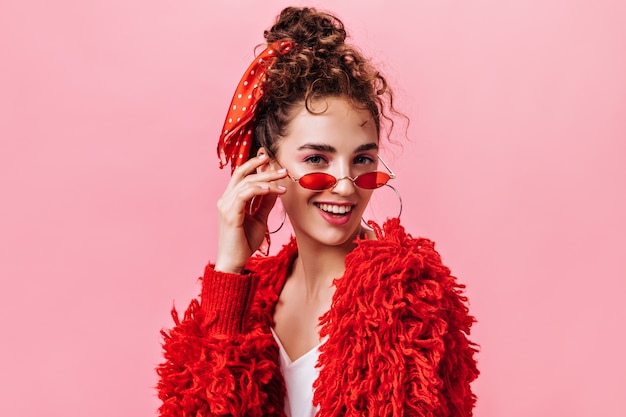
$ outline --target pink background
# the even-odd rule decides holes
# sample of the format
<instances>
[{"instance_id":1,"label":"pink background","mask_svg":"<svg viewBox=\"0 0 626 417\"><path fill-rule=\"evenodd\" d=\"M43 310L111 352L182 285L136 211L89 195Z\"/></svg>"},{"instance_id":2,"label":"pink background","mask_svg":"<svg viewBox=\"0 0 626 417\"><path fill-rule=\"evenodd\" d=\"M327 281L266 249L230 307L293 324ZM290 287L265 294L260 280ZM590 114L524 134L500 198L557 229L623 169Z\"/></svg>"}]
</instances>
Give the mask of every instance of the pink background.
<instances>
[{"instance_id":1,"label":"pink background","mask_svg":"<svg viewBox=\"0 0 626 417\"><path fill-rule=\"evenodd\" d=\"M172 326L169 310L174 302L182 310L199 289L196 279L215 252L215 201L227 181L227 172L218 170L214 144L235 84L252 57L253 49L286 1L169 1L159 0L55 1L3 0L0 12L0 235L0 416L151 416L157 406L154 368L161 358L159 329ZM626 234L626 3L620 0L326 1L306 3L330 8L344 18L355 42L382 66L396 88L399 106L412 120L403 148L391 147L385 152L399 176L395 183L405 199L404 225L414 234L434 238L445 261L468 287L472 310L479 320L472 337L483 346L479 357L482 374L474 386L479 398L477 417L568 416L625 416L626 332L624 241Z\"/></svg>"}]
</instances>

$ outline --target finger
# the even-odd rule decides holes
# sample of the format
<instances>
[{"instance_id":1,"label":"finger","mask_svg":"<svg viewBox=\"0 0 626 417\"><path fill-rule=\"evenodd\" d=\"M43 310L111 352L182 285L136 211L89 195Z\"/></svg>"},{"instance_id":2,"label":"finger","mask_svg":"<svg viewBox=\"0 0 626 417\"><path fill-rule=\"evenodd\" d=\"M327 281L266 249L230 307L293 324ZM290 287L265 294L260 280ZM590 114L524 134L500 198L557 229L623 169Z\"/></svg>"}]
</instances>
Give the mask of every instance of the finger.
<instances>
[{"instance_id":1,"label":"finger","mask_svg":"<svg viewBox=\"0 0 626 417\"><path fill-rule=\"evenodd\" d=\"M241 182L245 181L253 183L260 183L264 182L269 184L270 183L287 177L287 171L283 168L277 170L271 169L266 170L256 173L251 174L245 177Z\"/></svg>"},{"instance_id":2,"label":"finger","mask_svg":"<svg viewBox=\"0 0 626 417\"><path fill-rule=\"evenodd\" d=\"M272 170L266 170L262 172L251 174L241 179L237 177L231 179L224 194L240 194L245 189L249 187L258 187L264 190L272 189L275 192L280 192L284 187L275 183L275 182L288 176L287 172L283 169L276 170L270 169Z\"/></svg>"},{"instance_id":3,"label":"finger","mask_svg":"<svg viewBox=\"0 0 626 417\"><path fill-rule=\"evenodd\" d=\"M265 182L271 185L272 182L282 179L288 176L287 170L281 168L277 170L271 169L265 169L258 172L258 168L267 162L262 157L260 162L256 157L254 163L247 164L249 161L245 164L237 168L230 180L224 192L229 193L242 187L247 183L260 183ZM245 173L249 173L244 176Z\"/></svg>"},{"instance_id":4,"label":"finger","mask_svg":"<svg viewBox=\"0 0 626 417\"><path fill-rule=\"evenodd\" d=\"M224 194L222 203L222 211L231 215L235 215L245 209L249 213L253 214L255 210L249 210L249 204L252 199L270 194L282 194L286 191L285 187L269 182L258 182L246 181L240 183L237 187L229 192Z\"/></svg>"},{"instance_id":5,"label":"finger","mask_svg":"<svg viewBox=\"0 0 626 417\"><path fill-rule=\"evenodd\" d=\"M256 172L257 168L267 163L268 163L269 159L266 154L261 154L258 156L250 159L240 166L235 169L231 177L236 181L240 181L247 176L255 172Z\"/></svg>"},{"instance_id":6,"label":"finger","mask_svg":"<svg viewBox=\"0 0 626 417\"><path fill-rule=\"evenodd\" d=\"M272 183L270 183L268 189L263 183L258 186L262 188L261 192L252 197L247 208L248 213L255 215L259 209L264 207L265 211L262 210L258 213L262 216L266 216L271 210L278 195L286 193L286 187ZM263 207L261 206L263 202Z\"/></svg>"}]
</instances>

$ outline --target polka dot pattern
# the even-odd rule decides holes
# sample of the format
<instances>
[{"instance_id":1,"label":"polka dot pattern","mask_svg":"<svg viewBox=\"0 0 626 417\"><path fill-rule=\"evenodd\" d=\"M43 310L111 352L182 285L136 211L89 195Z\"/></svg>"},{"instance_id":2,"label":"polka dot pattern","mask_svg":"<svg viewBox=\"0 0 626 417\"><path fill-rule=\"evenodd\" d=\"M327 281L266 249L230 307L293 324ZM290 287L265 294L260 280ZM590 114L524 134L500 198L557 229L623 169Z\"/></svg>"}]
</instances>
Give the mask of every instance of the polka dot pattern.
<instances>
[{"instance_id":1,"label":"polka dot pattern","mask_svg":"<svg viewBox=\"0 0 626 417\"><path fill-rule=\"evenodd\" d=\"M231 162L231 173L248 159L252 142L257 104L264 92L260 87L265 77L267 69L271 67L276 59L276 54L285 55L295 46L291 41L280 40L273 43L260 54L247 69L237 87L230 105L218 144L217 150L221 168Z\"/></svg>"}]
</instances>

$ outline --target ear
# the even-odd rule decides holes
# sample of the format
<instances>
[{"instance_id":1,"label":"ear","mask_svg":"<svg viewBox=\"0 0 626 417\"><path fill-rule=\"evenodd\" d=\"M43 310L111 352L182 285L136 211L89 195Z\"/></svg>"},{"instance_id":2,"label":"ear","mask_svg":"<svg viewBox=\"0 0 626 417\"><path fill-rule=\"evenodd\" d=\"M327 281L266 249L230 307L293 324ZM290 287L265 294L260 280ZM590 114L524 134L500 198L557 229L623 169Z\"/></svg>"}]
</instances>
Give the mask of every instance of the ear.
<instances>
[{"instance_id":1,"label":"ear","mask_svg":"<svg viewBox=\"0 0 626 417\"><path fill-rule=\"evenodd\" d=\"M272 169L272 163L271 161L268 163L264 164L256 169L257 173L260 172L264 172L269 169ZM259 148L256 155L257 157L263 154L267 156L269 156L268 152L267 151L264 147L260 147L262 148Z\"/></svg>"},{"instance_id":2,"label":"ear","mask_svg":"<svg viewBox=\"0 0 626 417\"><path fill-rule=\"evenodd\" d=\"M258 150L256 155L257 157L261 155L262 154L268 155L268 154L265 148L264 147L260 147Z\"/></svg>"}]
</instances>

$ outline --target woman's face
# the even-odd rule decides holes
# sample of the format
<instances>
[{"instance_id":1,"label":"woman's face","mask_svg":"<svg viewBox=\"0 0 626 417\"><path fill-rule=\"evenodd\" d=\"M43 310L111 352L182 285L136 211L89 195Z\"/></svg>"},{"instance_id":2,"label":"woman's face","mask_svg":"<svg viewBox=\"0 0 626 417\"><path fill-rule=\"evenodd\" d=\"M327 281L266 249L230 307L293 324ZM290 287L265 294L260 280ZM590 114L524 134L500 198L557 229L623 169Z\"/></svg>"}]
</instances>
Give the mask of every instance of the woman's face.
<instances>
[{"instance_id":1,"label":"woman's face","mask_svg":"<svg viewBox=\"0 0 626 417\"><path fill-rule=\"evenodd\" d=\"M283 180L279 183L287 188L286 193L280 197L298 238L307 237L324 245L335 246L350 243L361 230L360 222L364 210L371 196L372 191L357 187L348 177L354 178L361 174L377 170L378 136L374 119L369 111L355 108L347 99L339 97L326 97L314 101L310 107L316 113L310 113L303 105L288 126L287 133L279 142L276 159L281 166L287 169L290 176L297 179L308 173L321 172L330 174L339 180L333 188L317 192L303 187L289 178Z\"/></svg>"}]
</instances>

